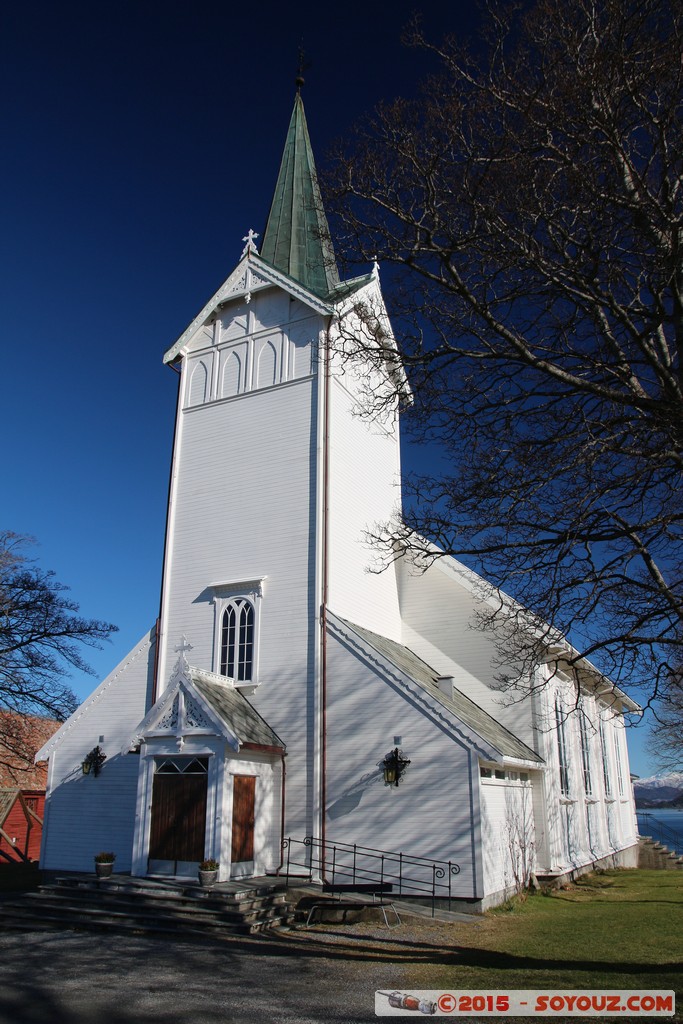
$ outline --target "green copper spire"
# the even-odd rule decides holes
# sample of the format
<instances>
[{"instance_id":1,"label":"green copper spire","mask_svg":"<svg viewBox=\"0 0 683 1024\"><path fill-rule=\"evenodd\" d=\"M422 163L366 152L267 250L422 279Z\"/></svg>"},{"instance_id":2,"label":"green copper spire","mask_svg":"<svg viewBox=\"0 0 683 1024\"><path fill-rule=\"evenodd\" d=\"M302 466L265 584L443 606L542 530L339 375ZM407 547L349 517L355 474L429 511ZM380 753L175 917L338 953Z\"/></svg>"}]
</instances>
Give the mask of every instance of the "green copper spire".
<instances>
[{"instance_id":1,"label":"green copper spire","mask_svg":"<svg viewBox=\"0 0 683 1024\"><path fill-rule=\"evenodd\" d=\"M261 247L261 257L320 297L327 297L339 282L339 275L318 185L314 161L301 96L297 92L275 191Z\"/></svg>"}]
</instances>

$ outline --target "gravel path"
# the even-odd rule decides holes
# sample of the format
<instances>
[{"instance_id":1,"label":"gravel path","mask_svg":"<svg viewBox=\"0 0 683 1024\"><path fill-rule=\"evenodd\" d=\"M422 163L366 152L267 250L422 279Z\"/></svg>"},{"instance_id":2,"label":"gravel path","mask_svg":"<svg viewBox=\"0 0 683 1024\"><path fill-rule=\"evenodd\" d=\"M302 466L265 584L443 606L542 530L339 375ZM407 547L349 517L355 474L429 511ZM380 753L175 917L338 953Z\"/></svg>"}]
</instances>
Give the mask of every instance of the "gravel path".
<instances>
[{"instance_id":1,"label":"gravel path","mask_svg":"<svg viewBox=\"0 0 683 1024\"><path fill-rule=\"evenodd\" d=\"M474 926L443 924L410 917L394 930L372 922L345 926L325 925L278 935L202 943L144 937L65 931L0 934L0 1024L254 1024L261 1021L277 1024L321 1024L326 1021L355 1023L374 1022L374 992L382 989L428 988L429 965L455 962L455 933Z\"/></svg>"}]
</instances>

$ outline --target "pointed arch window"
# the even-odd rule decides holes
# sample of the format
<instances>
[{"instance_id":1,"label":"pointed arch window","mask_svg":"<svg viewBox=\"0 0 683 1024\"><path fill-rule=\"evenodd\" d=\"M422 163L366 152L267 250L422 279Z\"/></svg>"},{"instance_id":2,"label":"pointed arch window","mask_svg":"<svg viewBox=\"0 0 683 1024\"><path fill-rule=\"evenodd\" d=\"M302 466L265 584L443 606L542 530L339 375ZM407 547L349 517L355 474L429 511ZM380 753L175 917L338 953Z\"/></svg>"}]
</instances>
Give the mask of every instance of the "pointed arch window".
<instances>
[{"instance_id":1,"label":"pointed arch window","mask_svg":"<svg viewBox=\"0 0 683 1024\"><path fill-rule=\"evenodd\" d=\"M558 699L555 706L557 742L559 769L560 792L563 797L568 797L570 789L569 780L569 768L567 754L566 719L566 714Z\"/></svg>"},{"instance_id":2,"label":"pointed arch window","mask_svg":"<svg viewBox=\"0 0 683 1024\"><path fill-rule=\"evenodd\" d=\"M221 622L220 655L219 670L221 674L243 682L252 680L254 664L255 614L253 604L245 598L237 598L229 601L223 611Z\"/></svg>"},{"instance_id":3,"label":"pointed arch window","mask_svg":"<svg viewBox=\"0 0 683 1024\"><path fill-rule=\"evenodd\" d=\"M593 786L591 764L591 748L589 730L590 726L586 716L586 712L583 706L579 710L579 729L581 750L584 787L586 796L589 797L593 795Z\"/></svg>"},{"instance_id":4,"label":"pointed arch window","mask_svg":"<svg viewBox=\"0 0 683 1024\"><path fill-rule=\"evenodd\" d=\"M259 576L249 580L235 581L223 581L209 584L209 589L214 592L215 621L214 646L214 671L233 680L235 686L245 687L245 693L259 684L259 636L261 629L262 601L265 576Z\"/></svg>"},{"instance_id":5,"label":"pointed arch window","mask_svg":"<svg viewBox=\"0 0 683 1024\"><path fill-rule=\"evenodd\" d=\"M611 799L613 795L612 792L612 786L608 746L606 732L605 720L601 718L599 726L600 745L601 749L604 789L606 798Z\"/></svg>"}]
</instances>

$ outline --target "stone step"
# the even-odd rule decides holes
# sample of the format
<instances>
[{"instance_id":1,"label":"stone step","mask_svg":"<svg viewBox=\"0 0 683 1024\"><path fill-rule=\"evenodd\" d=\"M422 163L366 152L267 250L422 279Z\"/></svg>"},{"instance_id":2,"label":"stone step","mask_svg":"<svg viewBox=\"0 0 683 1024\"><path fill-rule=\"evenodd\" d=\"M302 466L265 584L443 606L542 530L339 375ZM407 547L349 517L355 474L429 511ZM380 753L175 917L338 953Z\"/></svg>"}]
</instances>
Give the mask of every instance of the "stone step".
<instances>
[{"instance_id":1,"label":"stone step","mask_svg":"<svg viewBox=\"0 0 683 1024\"><path fill-rule=\"evenodd\" d=\"M73 877L57 877L49 884L63 887L94 891L113 891L170 897L210 898L231 901L238 901L275 895L284 895L284 889L272 885L249 887L243 889L227 890L220 888L220 883L214 887L202 887L196 883L178 884L151 883L147 881L136 882L128 877L120 878L98 879L80 876Z\"/></svg>"},{"instance_id":2,"label":"stone step","mask_svg":"<svg viewBox=\"0 0 683 1024\"><path fill-rule=\"evenodd\" d=\"M224 936L257 934L270 929L286 929L292 924L291 915L252 922L199 922L192 919L180 921L164 918L143 918L137 915L106 913L99 914L71 912L65 913L63 908L42 908L33 912L20 908L3 908L0 918L3 930L28 931L50 929L74 929L79 930L133 932L137 934L162 934L185 938L190 936L219 938Z\"/></svg>"},{"instance_id":3,"label":"stone step","mask_svg":"<svg viewBox=\"0 0 683 1024\"><path fill-rule=\"evenodd\" d=\"M110 899L101 901L74 899L48 894L28 893L22 906L29 907L38 912L42 910L61 912L65 914L90 914L97 916L104 914L124 915L143 919L178 921L192 921L222 924L256 923L260 920L273 920L288 910L284 905L278 904L241 911L223 907L214 908L188 905L180 903L176 906L152 905L135 901Z\"/></svg>"},{"instance_id":4,"label":"stone step","mask_svg":"<svg viewBox=\"0 0 683 1024\"><path fill-rule=\"evenodd\" d=\"M129 931L183 935L190 934L218 935L223 934L254 934L267 929L277 929L291 925L293 918L292 913L262 915L240 919L230 920L200 917L195 915L161 916L103 909L74 907L69 905L49 906L3 905L0 918L3 929L11 928L25 930L48 928L86 928L96 930L118 928Z\"/></svg>"},{"instance_id":5,"label":"stone step","mask_svg":"<svg viewBox=\"0 0 683 1024\"><path fill-rule=\"evenodd\" d=\"M274 891L266 895L246 898L247 894L213 894L199 891L185 895L179 893L137 889L114 889L90 887L62 886L49 884L40 886L36 893L31 894L33 898L41 898L45 897L69 899L95 903L115 902L173 910L184 907L194 910L227 911L242 913L284 905L286 901L284 891Z\"/></svg>"},{"instance_id":6,"label":"stone step","mask_svg":"<svg viewBox=\"0 0 683 1024\"><path fill-rule=\"evenodd\" d=\"M42 886L38 890L0 904L0 923L2 927L15 929L58 928L118 929L128 931L189 935L254 934L265 929L289 928L295 917L283 891L274 887L242 888L235 892L205 890L195 886L157 886L117 883L78 879L57 880Z\"/></svg>"}]
</instances>

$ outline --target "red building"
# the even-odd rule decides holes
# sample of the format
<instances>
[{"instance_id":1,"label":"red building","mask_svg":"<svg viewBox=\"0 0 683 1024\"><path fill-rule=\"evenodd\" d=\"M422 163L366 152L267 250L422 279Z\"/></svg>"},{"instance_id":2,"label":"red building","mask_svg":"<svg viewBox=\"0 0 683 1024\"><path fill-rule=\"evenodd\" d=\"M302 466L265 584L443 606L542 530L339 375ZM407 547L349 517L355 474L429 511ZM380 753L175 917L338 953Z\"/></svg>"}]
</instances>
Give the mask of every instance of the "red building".
<instances>
[{"instance_id":1,"label":"red building","mask_svg":"<svg viewBox=\"0 0 683 1024\"><path fill-rule=\"evenodd\" d=\"M2 712L0 716L0 867L12 863L38 861L40 854L47 771L47 762L33 763L35 753L59 727L60 723L53 720Z\"/></svg>"}]
</instances>

